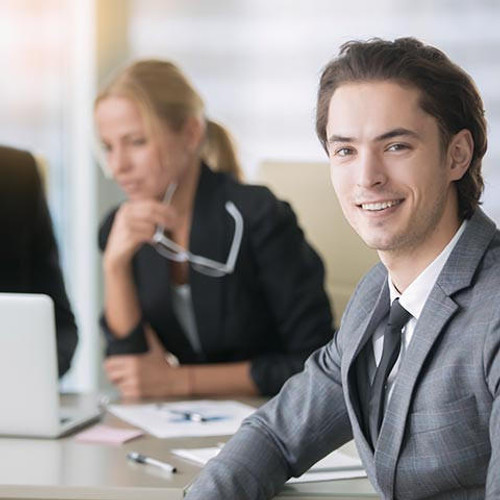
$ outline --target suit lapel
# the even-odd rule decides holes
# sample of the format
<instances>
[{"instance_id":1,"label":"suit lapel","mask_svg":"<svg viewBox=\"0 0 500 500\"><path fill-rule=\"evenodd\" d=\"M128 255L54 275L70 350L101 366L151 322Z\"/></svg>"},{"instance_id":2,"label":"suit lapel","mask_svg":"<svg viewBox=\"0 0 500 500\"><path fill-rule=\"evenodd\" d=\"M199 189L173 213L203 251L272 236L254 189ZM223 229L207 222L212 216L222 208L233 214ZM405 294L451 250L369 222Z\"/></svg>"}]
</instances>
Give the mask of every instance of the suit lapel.
<instances>
[{"instance_id":1,"label":"suit lapel","mask_svg":"<svg viewBox=\"0 0 500 500\"><path fill-rule=\"evenodd\" d=\"M468 224L464 233L453 250L437 280L420 316L407 352L399 370L395 383L393 393L386 410L375 452L375 462L377 482L382 491L389 497L393 496L396 465L401 450L406 424L418 378L426 360L432 353L433 346L459 308L452 296L457 292L471 285L476 270L495 232L495 225L478 209Z\"/></svg>"},{"instance_id":2,"label":"suit lapel","mask_svg":"<svg viewBox=\"0 0 500 500\"><path fill-rule=\"evenodd\" d=\"M390 297L385 268L380 263L380 270L384 271L374 279L371 288L363 299L364 310L359 312L364 318L358 330L360 332L354 342L346 347L344 358L346 361L346 398L348 411L351 413L351 422L359 451L366 457L370 457L370 462L373 455L371 446L366 439L363 428L360 404L356 378L356 359L366 344L372 336L377 326L388 313Z\"/></svg>"},{"instance_id":3,"label":"suit lapel","mask_svg":"<svg viewBox=\"0 0 500 500\"><path fill-rule=\"evenodd\" d=\"M225 262L231 244L232 234L229 228L230 218L223 206L227 200L219 178L206 166L202 165L199 183L196 195L191 230L189 247L191 252L220 262ZM221 334L223 333L223 313L225 277L211 277L190 268L190 280L196 324L198 332L204 353L208 355L214 346L220 345Z\"/></svg>"},{"instance_id":4,"label":"suit lapel","mask_svg":"<svg viewBox=\"0 0 500 500\"><path fill-rule=\"evenodd\" d=\"M431 352L434 344L458 308L454 301L444 294L440 287L435 287L429 297L418 321L411 341L403 362L399 369L391 399L385 412L383 421L375 451L376 476L379 485L384 492L392 490L396 465L401 447L405 429L406 422L418 377L426 359Z\"/></svg>"}]
</instances>

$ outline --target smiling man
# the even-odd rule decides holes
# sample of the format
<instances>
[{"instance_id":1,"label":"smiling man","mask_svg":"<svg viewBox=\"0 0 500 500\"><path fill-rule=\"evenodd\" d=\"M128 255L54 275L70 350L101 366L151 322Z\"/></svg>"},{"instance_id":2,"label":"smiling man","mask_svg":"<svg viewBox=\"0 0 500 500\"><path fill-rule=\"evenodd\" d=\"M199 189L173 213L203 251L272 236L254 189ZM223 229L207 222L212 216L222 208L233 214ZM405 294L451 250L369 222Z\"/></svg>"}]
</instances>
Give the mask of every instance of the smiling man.
<instances>
[{"instance_id":1,"label":"smiling man","mask_svg":"<svg viewBox=\"0 0 500 500\"><path fill-rule=\"evenodd\" d=\"M341 86L332 96L329 107L329 120L326 128L332 181L346 218L367 245L378 250L380 258L388 268L397 288L403 291L443 249L459 228L460 220L455 182L462 178L470 163L473 146L472 134L466 129L460 130L445 148L436 119L421 109L419 91L391 81L355 83Z\"/></svg>"},{"instance_id":2,"label":"smiling man","mask_svg":"<svg viewBox=\"0 0 500 500\"><path fill-rule=\"evenodd\" d=\"M463 499L500 498L500 234L491 220L478 208L483 186L481 162L486 150L486 126L481 99L470 77L439 50L408 38L390 41L351 42L343 46L339 57L328 64L321 77L317 110L317 133L330 159L332 183L347 220L368 246L377 249L381 262L361 280L343 316L341 327L329 344L311 356L304 371L288 381L278 396L250 417L218 456L207 465L187 497L193 499L270 499L290 476L299 476L315 462L353 437L371 482L383 498L413 499L422 498Z\"/></svg>"}]
</instances>

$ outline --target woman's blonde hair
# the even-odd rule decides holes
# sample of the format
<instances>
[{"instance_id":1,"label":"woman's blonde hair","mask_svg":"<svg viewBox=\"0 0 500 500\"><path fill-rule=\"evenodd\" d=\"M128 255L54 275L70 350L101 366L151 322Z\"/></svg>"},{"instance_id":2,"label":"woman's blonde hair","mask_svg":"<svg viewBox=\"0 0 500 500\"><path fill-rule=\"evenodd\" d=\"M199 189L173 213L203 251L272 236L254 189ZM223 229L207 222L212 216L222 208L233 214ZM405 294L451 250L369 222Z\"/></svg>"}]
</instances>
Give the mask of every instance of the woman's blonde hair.
<instances>
[{"instance_id":1,"label":"woman's blonde hair","mask_svg":"<svg viewBox=\"0 0 500 500\"><path fill-rule=\"evenodd\" d=\"M131 64L116 74L112 78L102 89L96 98L95 105L105 98L112 96L117 96L129 98L138 104L147 126L153 134L159 134L162 125L166 123L174 132L180 132L185 125L188 118L193 117L203 120L206 124L205 137L199 156L215 171L228 173L238 180L242 180L242 172L237 157L232 139L228 131L221 125L204 117L204 103L200 96L183 73L173 63L159 60L142 60Z\"/></svg>"}]
</instances>

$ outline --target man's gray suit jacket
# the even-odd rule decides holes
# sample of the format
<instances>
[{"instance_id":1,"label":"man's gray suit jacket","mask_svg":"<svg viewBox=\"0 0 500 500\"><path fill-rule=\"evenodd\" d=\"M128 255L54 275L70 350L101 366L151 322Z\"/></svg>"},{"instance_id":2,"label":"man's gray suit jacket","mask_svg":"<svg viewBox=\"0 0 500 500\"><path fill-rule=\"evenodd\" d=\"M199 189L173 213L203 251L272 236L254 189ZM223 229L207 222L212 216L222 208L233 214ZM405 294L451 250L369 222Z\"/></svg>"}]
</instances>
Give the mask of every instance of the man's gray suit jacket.
<instances>
[{"instance_id":1,"label":"man's gray suit jacket","mask_svg":"<svg viewBox=\"0 0 500 500\"><path fill-rule=\"evenodd\" d=\"M371 482L382 497L407 500L421 498L463 499L500 498L500 234L493 223L478 208L452 252L428 298L397 376L375 449L368 444L361 427L353 365L357 355L371 336L376 326L388 312L389 298L386 268L381 264L376 265L360 282L345 312L340 329L331 342L310 357L303 372L291 378L277 396L246 420L239 431L216 458L207 465L188 495L188 499L261 499L274 497L289 476L299 476L315 462L353 437Z\"/></svg>"}]
</instances>

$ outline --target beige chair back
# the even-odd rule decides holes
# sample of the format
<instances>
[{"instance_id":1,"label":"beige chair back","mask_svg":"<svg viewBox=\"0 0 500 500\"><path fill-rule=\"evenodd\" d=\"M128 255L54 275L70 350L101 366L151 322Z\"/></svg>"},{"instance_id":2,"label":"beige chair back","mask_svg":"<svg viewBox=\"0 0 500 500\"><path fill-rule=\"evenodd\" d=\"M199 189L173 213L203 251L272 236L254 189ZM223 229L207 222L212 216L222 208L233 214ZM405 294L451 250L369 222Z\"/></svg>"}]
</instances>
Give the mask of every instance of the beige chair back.
<instances>
[{"instance_id":1,"label":"beige chair back","mask_svg":"<svg viewBox=\"0 0 500 500\"><path fill-rule=\"evenodd\" d=\"M318 252L324 261L327 273L326 288L333 303L337 326L348 301L358 281L379 260L376 252L368 248L345 220L331 184L328 163L318 163L265 161L258 168L256 182L268 186L280 198L289 202L295 211L308 240Z\"/></svg>"},{"instance_id":2,"label":"beige chair back","mask_svg":"<svg viewBox=\"0 0 500 500\"><path fill-rule=\"evenodd\" d=\"M49 170L48 164L44 156L37 154L33 154L34 159L37 167L41 182L45 195L47 195L48 189L48 178L49 174L48 170Z\"/></svg>"}]
</instances>

